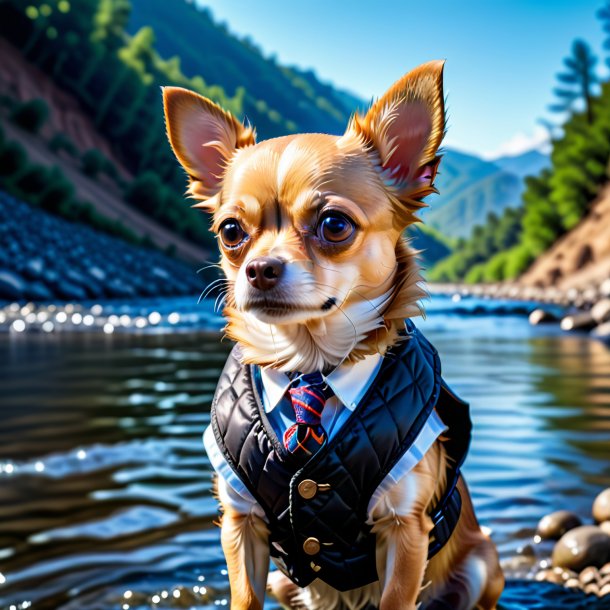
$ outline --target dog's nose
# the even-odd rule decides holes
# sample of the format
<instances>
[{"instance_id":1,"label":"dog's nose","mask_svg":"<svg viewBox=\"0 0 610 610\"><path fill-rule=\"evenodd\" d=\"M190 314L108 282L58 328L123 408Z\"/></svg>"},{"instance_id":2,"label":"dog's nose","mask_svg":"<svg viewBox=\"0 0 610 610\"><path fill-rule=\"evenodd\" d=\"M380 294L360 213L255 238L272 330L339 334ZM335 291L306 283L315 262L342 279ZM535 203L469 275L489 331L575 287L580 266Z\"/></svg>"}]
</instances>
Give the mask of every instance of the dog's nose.
<instances>
[{"instance_id":1,"label":"dog's nose","mask_svg":"<svg viewBox=\"0 0 610 610\"><path fill-rule=\"evenodd\" d=\"M280 259L272 257L259 257L250 261L246 267L246 275L249 282L252 286L260 290L268 290L272 288L276 285L284 270L284 264Z\"/></svg>"}]
</instances>

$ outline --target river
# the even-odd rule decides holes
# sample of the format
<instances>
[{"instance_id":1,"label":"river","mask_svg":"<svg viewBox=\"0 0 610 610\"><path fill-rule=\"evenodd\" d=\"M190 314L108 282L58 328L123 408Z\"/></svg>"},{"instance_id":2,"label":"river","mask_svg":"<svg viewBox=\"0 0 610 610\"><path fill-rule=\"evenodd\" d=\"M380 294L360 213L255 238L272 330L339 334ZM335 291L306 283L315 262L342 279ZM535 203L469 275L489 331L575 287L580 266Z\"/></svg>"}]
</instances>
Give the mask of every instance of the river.
<instances>
[{"instance_id":1,"label":"river","mask_svg":"<svg viewBox=\"0 0 610 610\"><path fill-rule=\"evenodd\" d=\"M9 333L0 336L0 594L0 608L122 609L156 607L214 608L228 605L228 584L215 520L218 512L212 494L212 473L201 443L217 378L230 345L220 341L219 319L210 313L204 330L197 324L109 334L85 332ZM515 315L502 303L465 301L457 303L434 296L427 319L416 323L441 353L444 376L456 392L471 402L475 437L464 469L480 522L489 528L503 558L513 557L531 541L538 519L553 510L569 507L589 522L592 500L599 491L610 485L610 349L584 335L563 333L555 326L531 327L524 315ZM610 602L560 590L554 586L511 580L500 607L504 610L610 607ZM212 303L183 299L173 305L182 311L211 311Z\"/></svg>"}]
</instances>

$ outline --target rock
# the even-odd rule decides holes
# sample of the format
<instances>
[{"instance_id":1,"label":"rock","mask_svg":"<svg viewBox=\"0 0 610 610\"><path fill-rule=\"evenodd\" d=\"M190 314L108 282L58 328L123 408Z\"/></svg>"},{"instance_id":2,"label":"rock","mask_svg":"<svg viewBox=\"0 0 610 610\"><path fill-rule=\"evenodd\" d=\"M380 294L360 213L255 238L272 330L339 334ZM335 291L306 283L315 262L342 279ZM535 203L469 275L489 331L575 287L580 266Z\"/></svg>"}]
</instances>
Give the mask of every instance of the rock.
<instances>
[{"instance_id":1,"label":"rock","mask_svg":"<svg viewBox=\"0 0 610 610\"><path fill-rule=\"evenodd\" d=\"M599 597L603 597L607 595L610 595L610 583L608 583L600 587L600 589L598 595Z\"/></svg>"},{"instance_id":2,"label":"rock","mask_svg":"<svg viewBox=\"0 0 610 610\"><path fill-rule=\"evenodd\" d=\"M544 323L548 323L557 321L557 318L550 312L543 309L534 309L529 316L529 321L531 325L536 325Z\"/></svg>"},{"instance_id":3,"label":"rock","mask_svg":"<svg viewBox=\"0 0 610 610\"><path fill-rule=\"evenodd\" d=\"M0 269L0 299L11 300L21 300L25 298L26 286L27 286L25 280L18 274L12 271Z\"/></svg>"},{"instance_id":4,"label":"rock","mask_svg":"<svg viewBox=\"0 0 610 610\"><path fill-rule=\"evenodd\" d=\"M552 562L554 566L580 571L589 566L600 567L610 559L610 536L596 526L584 525L571 530L564 534L554 547L552 555Z\"/></svg>"},{"instance_id":5,"label":"rock","mask_svg":"<svg viewBox=\"0 0 610 610\"><path fill-rule=\"evenodd\" d=\"M597 323L600 324L605 322L610 321L610 298L604 298L596 303L591 310L591 314Z\"/></svg>"},{"instance_id":6,"label":"rock","mask_svg":"<svg viewBox=\"0 0 610 610\"><path fill-rule=\"evenodd\" d=\"M610 576L610 561L603 566L599 569L599 572L602 577L609 576Z\"/></svg>"},{"instance_id":7,"label":"rock","mask_svg":"<svg viewBox=\"0 0 610 610\"><path fill-rule=\"evenodd\" d=\"M93 266L88 269L89 274L93 276L96 280L102 281L106 279L106 274L101 268L96 266Z\"/></svg>"},{"instance_id":8,"label":"rock","mask_svg":"<svg viewBox=\"0 0 610 610\"><path fill-rule=\"evenodd\" d=\"M581 583L578 578L570 578L565 582L565 586L568 588L580 588L582 587Z\"/></svg>"},{"instance_id":9,"label":"rock","mask_svg":"<svg viewBox=\"0 0 610 610\"><path fill-rule=\"evenodd\" d=\"M44 267L44 263L43 259L39 258L35 258L29 260L25 265L24 271L24 275L28 278L34 280L38 279L41 277Z\"/></svg>"},{"instance_id":10,"label":"rock","mask_svg":"<svg viewBox=\"0 0 610 610\"><path fill-rule=\"evenodd\" d=\"M61 280L55 285L55 290L59 296L65 299L70 300L83 300L87 298L87 294L83 288L79 286L68 281Z\"/></svg>"},{"instance_id":11,"label":"rock","mask_svg":"<svg viewBox=\"0 0 610 610\"><path fill-rule=\"evenodd\" d=\"M610 488L607 488L598 495L595 500L593 506L592 511L594 519L598 523L610 521Z\"/></svg>"},{"instance_id":12,"label":"rock","mask_svg":"<svg viewBox=\"0 0 610 610\"><path fill-rule=\"evenodd\" d=\"M595 583L591 583L587 585L583 589L586 595L599 595L600 589L599 591L599 586Z\"/></svg>"},{"instance_id":13,"label":"rock","mask_svg":"<svg viewBox=\"0 0 610 610\"><path fill-rule=\"evenodd\" d=\"M535 556L535 551L534 547L530 544L527 544L517 550L517 553L521 556L530 558L534 558Z\"/></svg>"},{"instance_id":14,"label":"rock","mask_svg":"<svg viewBox=\"0 0 610 610\"><path fill-rule=\"evenodd\" d=\"M579 330L591 330L596 326L596 322L590 312L580 312L564 317L561 321L560 326L563 331Z\"/></svg>"},{"instance_id":15,"label":"rock","mask_svg":"<svg viewBox=\"0 0 610 610\"><path fill-rule=\"evenodd\" d=\"M552 513L542 518L538 524L536 533L542 539L558 540L568 531L574 528L582 525L582 521L575 513L565 510L561 510Z\"/></svg>"},{"instance_id":16,"label":"rock","mask_svg":"<svg viewBox=\"0 0 610 610\"><path fill-rule=\"evenodd\" d=\"M597 583L599 580L599 574L597 568L590 566L581 571L579 576L579 580L583 586L593 582Z\"/></svg>"},{"instance_id":17,"label":"rock","mask_svg":"<svg viewBox=\"0 0 610 610\"><path fill-rule=\"evenodd\" d=\"M41 282L31 282L27 287L26 293L28 298L34 301L52 301L54 297L53 293Z\"/></svg>"},{"instance_id":18,"label":"rock","mask_svg":"<svg viewBox=\"0 0 610 610\"><path fill-rule=\"evenodd\" d=\"M606 342L610 342L610 321L600 325L594 328L591 332L591 336L602 341Z\"/></svg>"},{"instance_id":19,"label":"rock","mask_svg":"<svg viewBox=\"0 0 610 610\"><path fill-rule=\"evenodd\" d=\"M539 571L535 576L536 581L544 581L553 583L558 584L563 584L563 579L561 575L555 572L551 569L546 569Z\"/></svg>"}]
</instances>

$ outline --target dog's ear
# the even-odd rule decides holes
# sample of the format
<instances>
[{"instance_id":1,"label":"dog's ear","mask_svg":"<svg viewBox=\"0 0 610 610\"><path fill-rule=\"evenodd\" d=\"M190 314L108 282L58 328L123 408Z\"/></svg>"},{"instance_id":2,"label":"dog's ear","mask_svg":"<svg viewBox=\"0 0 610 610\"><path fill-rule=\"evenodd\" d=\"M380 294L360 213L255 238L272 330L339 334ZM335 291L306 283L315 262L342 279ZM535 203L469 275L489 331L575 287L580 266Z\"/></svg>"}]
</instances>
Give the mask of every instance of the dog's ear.
<instances>
[{"instance_id":1,"label":"dog's ear","mask_svg":"<svg viewBox=\"0 0 610 610\"><path fill-rule=\"evenodd\" d=\"M417 200L435 191L433 183L440 158L436 156L445 131L445 118L443 88L443 61L433 61L422 65L408 73L398 81L377 101L373 103L364 117L357 115L353 116L348 127L348 133L356 133L374 153L385 183L399 199Z\"/></svg>"},{"instance_id":2,"label":"dog's ear","mask_svg":"<svg viewBox=\"0 0 610 610\"><path fill-rule=\"evenodd\" d=\"M218 193L224 171L229 160L237 149L255 143L255 132L249 127L245 127L232 115L210 100L191 91L177 87L163 87L163 98L167 134L175 155L188 174L190 181L188 194L201 201L193 206L213 211L215 201L210 199Z\"/></svg>"}]
</instances>

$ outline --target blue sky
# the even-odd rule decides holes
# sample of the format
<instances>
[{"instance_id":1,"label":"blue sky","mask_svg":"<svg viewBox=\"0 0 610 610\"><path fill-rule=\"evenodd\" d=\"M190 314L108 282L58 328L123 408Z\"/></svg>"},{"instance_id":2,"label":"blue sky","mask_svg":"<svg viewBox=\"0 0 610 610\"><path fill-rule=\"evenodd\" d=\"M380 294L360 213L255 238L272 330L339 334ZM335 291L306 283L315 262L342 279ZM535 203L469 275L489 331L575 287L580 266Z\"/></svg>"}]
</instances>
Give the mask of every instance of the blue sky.
<instances>
[{"instance_id":1,"label":"blue sky","mask_svg":"<svg viewBox=\"0 0 610 610\"><path fill-rule=\"evenodd\" d=\"M548 112L557 73L575 38L585 38L600 55L603 34L594 13L603 3L599 0L438 0L434 2L403 0L386 0L378 3L340 0L310 0L303 2L272 0L196 0L210 8L217 19L227 22L231 30L240 35L248 34L267 54L274 53L280 62L313 69L321 79L350 90L367 100L382 93L405 72L420 63L437 58L446 58L445 89L448 97L449 127L446 145L491 158L499 154L516 153L538 145L545 139L544 129L537 123L540 117L559 119Z\"/></svg>"}]
</instances>

